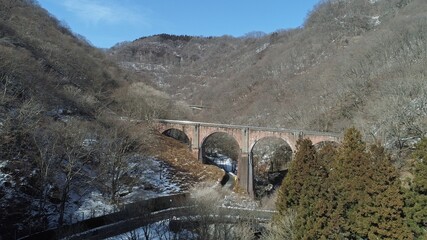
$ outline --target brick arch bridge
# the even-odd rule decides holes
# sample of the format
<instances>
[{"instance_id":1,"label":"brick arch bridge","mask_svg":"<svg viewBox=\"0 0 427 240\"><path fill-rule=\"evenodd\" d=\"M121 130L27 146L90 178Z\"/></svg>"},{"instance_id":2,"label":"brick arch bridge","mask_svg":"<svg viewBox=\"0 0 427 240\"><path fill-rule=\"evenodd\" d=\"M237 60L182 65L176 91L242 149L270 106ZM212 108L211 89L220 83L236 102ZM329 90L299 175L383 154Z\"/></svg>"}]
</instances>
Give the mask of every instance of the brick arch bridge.
<instances>
[{"instance_id":1,"label":"brick arch bridge","mask_svg":"<svg viewBox=\"0 0 427 240\"><path fill-rule=\"evenodd\" d=\"M201 148L205 139L214 133L226 133L233 137L239 145L240 151L240 156L238 160L238 171L237 175L240 186L247 191L249 195L253 196L253 170L252 165L251 152L254 145L260 140L267 137L274 137L282 139L289 145L293 152L295 152L297 140L303 138L308 138L315 144L322 142L334 142L339 143L341 140L341 135L336 133L320 132L297 130L278 128L270 128L247 126L222 124L198 122L173 120L166 120L160 119L155 121L155 126L158 131L162 133L170 129L176 129L181 131L186 134L189 140L191 152L201 161L202 150Z\"/></svg>"}]
</instances>

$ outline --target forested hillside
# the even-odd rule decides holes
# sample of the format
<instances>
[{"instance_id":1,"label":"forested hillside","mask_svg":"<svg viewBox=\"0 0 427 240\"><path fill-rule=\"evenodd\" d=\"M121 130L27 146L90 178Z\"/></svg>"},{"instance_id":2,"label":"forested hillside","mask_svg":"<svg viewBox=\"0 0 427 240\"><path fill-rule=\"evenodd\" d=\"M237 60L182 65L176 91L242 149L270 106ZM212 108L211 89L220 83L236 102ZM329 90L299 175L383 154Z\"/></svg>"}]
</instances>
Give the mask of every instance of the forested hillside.
<instances>
[{"instance_id":1,"label":"forested hillside","mask_svg":"<svg viewBox=\"0 0 427 240\"><path fill-rule=\"evenodd\" d=\"M14 238L76 220L88 209L93 212L98 211L94 205L97 201L109 208L124 201L133 201L132 197L143 198L151 192L172 192L177 190L176 176L187 179L189 184L198 177L210 177L202 169L189 176L187 169L180 169L178 174L173 163L169 164L162 160L185 158L189 165L198 164L185 147L159 137L150 126L150 119L185 115L186 109L177 105L169 96L142 83L140 77L121 69L113 62L106 58L104 52L91 46L84 38L73 33L65 24L60 22L39 6L35 0L0 0L0 235L2 239ZM160 176L146 173L159 171L162 181L155 180ZM212 178L216 180L218 172L211 169ZM138 124L127 119L140 120ZM86 218L90 216L86 211Z\"/></svg>"},{"instance_id":2,"label":"forested hillside","mask_svg":"<svg viewBox=\"0 0 427 240\"><path fill-rule=\"evenodd\" d=\"M154 85L167 92L176 100L184 100L189 104L206 106L193 118L210 122L233 123L274 127L300 128L324 131L341 131L349 125L356 125L370 140L381 141L391 148L403 148L422 135L426 130L427 105L425 101L427 89L426 75L427 47L426 42L427 6L423 0L345 0L322 1L309 13L303 26L297 29L281 30L265 36L233 38L228 36L214 37L173 36L165 34L141 38L131 42L120 43L108 51L110 59L118 62L123 68L132 70L147 78Z\"/></svg>"}]
</instances>

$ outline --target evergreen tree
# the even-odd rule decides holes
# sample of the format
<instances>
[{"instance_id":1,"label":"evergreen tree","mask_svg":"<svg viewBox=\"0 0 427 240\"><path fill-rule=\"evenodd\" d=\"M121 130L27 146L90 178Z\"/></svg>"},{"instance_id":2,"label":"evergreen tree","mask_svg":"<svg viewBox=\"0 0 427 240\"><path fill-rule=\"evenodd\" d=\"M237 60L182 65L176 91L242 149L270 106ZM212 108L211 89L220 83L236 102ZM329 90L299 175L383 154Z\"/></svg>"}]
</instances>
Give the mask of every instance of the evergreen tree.
<instances>
[{"instance_id":1,"label":"evergreen tree","mask_svg":"<svg viewBox=\"0 0 427 240\"><path fill-rule=\"evenodd\" d=\"M318 203L323 191L323 183L327 176L327 172L324 166L319 161L315 148L309 139L298 140L297 147L297 151L288 173L280 188L277 203L277 207L279 214L276 218L277 221L282 218L291 210L297 210L297 215L293 231L296 239L309 238L317 238L316 225L323 224L324 219L318 217L316 214L323 205Z\"/></svg>"},{"instance_id":2,"label":"evergreen tree","mask_svg":"<svg viewBox=\"0 0 427 240\"><path fill-rule=\"evenodd\" d=\"M410 188L407 192L405 196L405 213L406 221L412 231L417 239L427 239L427 138L423 138L417 145L416 149L413 156L416 160L416 162L414 174L414 178Z\"/></svg>"},{"instance_id":3,"label":"evergreen tree","mask_svg":"<svg viewBox=\"0 0 427 240\"><path fill-rule=\"evenodd\" d=\"M399 176L397 170L391 165L389 155L385 153L384 148L378 145L372 145L368 153L370 158L371 164L367 170L367 174L370 180L367 186L366 191L368 195L367 201L359 205L354 215L357 219L355 228L357 232L364 236L367 232L368 239L411 239L412 235L410 231L405 225L403 217L403 211L404 201L400 185Z\"/></svg>"},{"instance_id":4,"label":"evergreen tree","mask_svg":"<svg viewBox=\"0 0 427 240\"><path fill-rule=\"evenodd\" d=\"M313 239L327 239L334 235L335 230L334 229L335 224L331 224L338 220L332 218L332 214L337 206L336 196L335 195L333 186L330 177L331 172L334 170L332 166L337 154L337 146L331 144L327 144L322 148L319 151L318 155L319 161L327 174L326 178L322 180L322 190L316 202L316 208L315 210L317 219L315 228L309 231L314 233L310 235L317 237Z\"/></svg>"},{"instance_id":5,"label":"evergreen tree","mask_svg":"<svg viewBox=\"0 0 427 240\"><path fill-rule=\"evenodd\" d=\"M316 152L310 140L306 139L297 141L297 151L294 158L293 162L291 164L287 175L284 179L279 189L278 198L276 207L281 215L288 209L299 205L301 195L305 189L304 185L308 184L307 178L309 175L311 161L312 163L316 157Z\"/></svg>"},{"instance_id":6,"label":"evergreen tree","mask_svg":"<svg viewBox=\"0 0 427 240\"><path fill-rule=\"evenodd\" d=\"M362 140L361 134L355 129L353 128L346 131L343 141L332 164L329 181L330 185L330 188L327 193L329 198L335 198L335 200L327 203L332 211L328 222L324 232L325 234L334 238L346 238L350 237L351 227L354 223L350 213L360 201L367 197L362 191L365 185L364 168L367 164L367 156L365 152L366 145Z\"/></svg>"},{"instance_id":7,"label":"evergreen tree","mask_svg":"<svg viewBox=\"0 0 427 240\"><path fill-rule=\"evenodd\" d=\"M339 149L330 176L331 191L329 192L336 200L329 203L333 210L325 232L330 237L336 238L371 239L411 239L411 235L404 223L402 218L403 212L403 198L400 192L400 185L397 173L391 164L387 156L382 148L378 146L373 146L368 152L366 145L362 140L360 132L354 128L352 128L346 131L342 145Z\"/></svg>"},{"instance_id":8,"label":"evergreen tree","mask_svg":"<svg viewBox=\"0 0 427 240\"><path fill-rule=\"evenodd\" d=\"M331 166L336 154L337 154L337 144L333 143L326 143L323 147L318 150L318 155L319 161L329 174L330 170L331 172Z\"/></svg>"},{"instance_id":9,"label":"evergreen tree","mask_svg":"<svg viewBox=\"0 0 427 240\"><path fill-rule=\"evenodd\" d=\"M368 149L360 133L354 127L345 132L344 139L337 151L330 147L317 154L310 140L302 140L298 142L298 149L288 175L284 180L279 192L277 206L279 212L275 220L281 219L289 210L295 210L297 215L293 227L293 233L296 239L412 239L412 235L403 219L403 209L404 203L397 171L391 164L389 157L381 146L373 145Z\"/></svg>"},{"instance_id":10,"label":"evergreen tree","mask_svg":"<svg viewBox=\"0 0 427 240\"><path fill-rule=\"evenodd\" d=\"M427 138L423 138L418 144L416 148L416 150L413 155L414 157L417 161L415 168L415 175L413 183L413 189L418 192L423 194L427 194Z\"/></svg>"}]
</instances>

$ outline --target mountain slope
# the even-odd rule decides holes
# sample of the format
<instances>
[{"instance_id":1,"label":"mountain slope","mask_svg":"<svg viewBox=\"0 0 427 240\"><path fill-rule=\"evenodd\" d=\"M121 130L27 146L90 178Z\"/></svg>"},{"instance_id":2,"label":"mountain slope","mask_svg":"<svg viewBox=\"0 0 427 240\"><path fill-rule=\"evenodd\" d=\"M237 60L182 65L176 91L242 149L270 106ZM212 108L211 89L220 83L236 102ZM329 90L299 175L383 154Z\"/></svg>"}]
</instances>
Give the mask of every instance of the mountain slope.
<instances>
[{"instance_id":1,"label":"mountain slope","mask_svg":"<svg viewBox=\"0 0 427 240\"><path fill-rule=\"evenodd\" d=\"M100 206L91 206L100 200L111 210L115 204L147 197L150 193L180 190L203 178L215 181L222 172L211 167L204 167L188 152L188 148L164 138L150 127L150 120L156 117L185 116L185 109L177 104L166 94L140 82L140 77L121 69L113 62L107 59L104 52L91 46L83 37L75 35L63 24L51 16L33 0L0 0L0 213L0 239L11 239L69 222L81 217L82 207L89 214L88 208ZM141 119L138 124L122 119ZM162 178L155 181L158 176L152 172L161 171ZM181 160L186 162L186 168L180 165ZM178 185L171 189L171 183Z\"/></svg>"},{"instance_id":2,"label":"mountain slope","mask_svg":"<svg viewBox=\"0 0 427 240\"><path fill-rule=\"evenodd\" d=\"M149 77L154 85L170 94L177 100L186 100L189 104L202 105L207 107L193 118L205 121L291 128L302 128L325 131L340 131L350 125L355 125L364 130L367 135L383 141L393 147L403 147L407 139L421 136L426 130L425 117L427 113L423 95L427 87L425 81L426 47L425 43L426 7L422 0L388 1L353 0L343 1L330 0L320 2L308 16L304 26L298 29L279 31L264 37L256 38L232 38L227 36L210 38L163 35L142 38L132 42L119 44L108 51L109 56L123 67Z\"/></svg>"}]
</instances>

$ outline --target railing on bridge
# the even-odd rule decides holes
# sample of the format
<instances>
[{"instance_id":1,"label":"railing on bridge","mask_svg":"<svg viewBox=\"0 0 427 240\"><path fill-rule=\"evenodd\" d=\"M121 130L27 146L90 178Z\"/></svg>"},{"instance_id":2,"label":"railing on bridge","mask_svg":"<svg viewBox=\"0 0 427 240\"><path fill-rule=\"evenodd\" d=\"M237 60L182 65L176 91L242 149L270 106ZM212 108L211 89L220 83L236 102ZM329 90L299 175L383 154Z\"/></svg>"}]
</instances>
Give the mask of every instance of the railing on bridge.
<instances>
[{"instance_id":1,"label":"railing on bridge","mask_svg":"<svg viewBox=\"0 0 427 240\"><path fill-rule=\"evenodd\" d=\"M225 128L242 129L249 129L258 131L281 132L286 132L291 133L298 132L302 132L308 135L319 135L335 137L340 138L342 134L333 132L324 132L307 130L297 129L281 128L261 127L245 125L238 125L228 124L214 123L200 122L181 120L156 119L154 119L155 122L169 124L192 125L211 127Z\"/></svg>"},{"instance_id":2,"label":"railing on bridge","mask_svg":"<svg viewBox=\"0 0 427 240\"><path fill-rule=\"evenodd\" d=\"M144 200L138 202L125 205L121 211L94 218L89 219L72 224L45 231L21 238L22 240L45 239L101 239L114 236L154 223L164 220L191 217L191 219L196 220L195 217L200 216L200 211L203 207L198 207L188 193L174 194L176 195L165 196ZM220 216L233 216L235 221L248 219L252 216L256 221L263 222L268 222L272 217L275 212L266 210L265 211L240 208L219 208ZM220 217L215 221L220 222ZM229 223L230 219L224 219Z\"/></svg>"}]
</instances>

